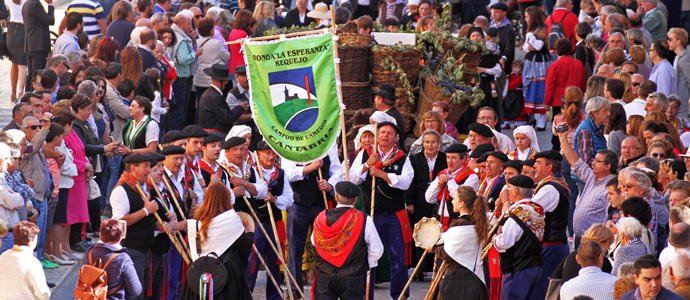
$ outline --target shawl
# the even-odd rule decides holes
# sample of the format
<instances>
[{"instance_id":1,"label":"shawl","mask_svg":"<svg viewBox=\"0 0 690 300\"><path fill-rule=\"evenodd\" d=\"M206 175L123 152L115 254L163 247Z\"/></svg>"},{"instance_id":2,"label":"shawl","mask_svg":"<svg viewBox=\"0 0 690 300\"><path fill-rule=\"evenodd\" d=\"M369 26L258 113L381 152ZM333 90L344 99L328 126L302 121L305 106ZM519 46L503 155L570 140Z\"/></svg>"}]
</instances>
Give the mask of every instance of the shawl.
<instances>
[{"instance_id":1,"label":"shawl","mask_svg":"<svg viewBox=\"0 0 690 300\"><path fill-rule=\"evenodd\" d=\"M192 260L196 260L200 256L204 256L213 252L220 256L244 233L244 226L239 216L233 208L227 211L214 217L208 227L207 232L206 244L201 246L201 253L199 256L196 243L191 241L189 243ZM188 233L190 237L197 235L197 220L190 219L187 224L188 228ZM200 229L201 224L198 224Z\"/></svg>"},{"instance_id":2,"label":"shawl","mask_svg":"<svg viewBox=\"0 0 690 300\"><path fill-rule=\"evenodd\" d=\"M465 225L461 226L455 226L448 229L443 235L444 244L443 248L450 257L455 261L474 273L486 285L483 267L483 262L481 258L482 252L482 247L477 241L477 236L474 225Z\"/></svg>"}]
</instances>

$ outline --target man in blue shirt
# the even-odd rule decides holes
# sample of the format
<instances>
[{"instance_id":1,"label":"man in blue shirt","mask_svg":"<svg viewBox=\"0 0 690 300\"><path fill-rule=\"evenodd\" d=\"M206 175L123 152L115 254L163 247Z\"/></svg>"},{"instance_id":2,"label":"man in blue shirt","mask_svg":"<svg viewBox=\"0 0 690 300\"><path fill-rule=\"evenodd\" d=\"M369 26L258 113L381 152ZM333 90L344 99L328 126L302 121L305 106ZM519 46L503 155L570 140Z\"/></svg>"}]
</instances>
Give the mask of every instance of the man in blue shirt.
<instances>
[{"instance_id":1,"label":"man in blue shirt","mask_svg":"<svg viewBox=\"0 0 690 300\"><path fill-rule=\"evenodd\" d=\"M78 43L78 39L77 35L83 30L83 17L81 14L74 12L67 14L66 21L66 29L58 38L55 43L53 54L65 54L71 51L77 51L81 50Z\"/></svg>"},{"instance_id":2,"label":"man in blue shirt","mask_svg":"<svg viewBox=\"0 0 690 300\"><path fill-rule=\"evenodd\" d=\"M675 72L670 62L666 59L669 54L669 47L666 40L655 40L649 48L649 58L654 65L650 74L649 80L655 82L657 86L657 92L661 92L667 96L672 93L674 81L674 74Z\"/></svg>"}]
</instances>

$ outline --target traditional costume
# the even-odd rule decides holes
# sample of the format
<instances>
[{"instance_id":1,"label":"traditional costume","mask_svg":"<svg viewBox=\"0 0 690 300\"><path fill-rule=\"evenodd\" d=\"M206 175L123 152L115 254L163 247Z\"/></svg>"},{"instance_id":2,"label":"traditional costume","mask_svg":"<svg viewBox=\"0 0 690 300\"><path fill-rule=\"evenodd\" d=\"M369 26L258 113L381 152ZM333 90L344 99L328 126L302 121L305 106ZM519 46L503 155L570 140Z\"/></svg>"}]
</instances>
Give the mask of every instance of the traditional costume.
<instances>
[{"instance_id":1,"label":"traditional costume","mask_svg":"<svg viewBox=\"0 0 690 300\"><path fill-rule=\"evenodd\" d=\"M530 146L524 150L516 149L514 151L506 153L509 159L514 160L526 160L534 157L540 150L536 132L531 126L527 125L516 127L512 135L514 136L519 133L524 134L530 141Z\"/></svg>"},{"instance_id":2,"label":"traditional costume","mask_svg":"<svg viewBox=\"0 0 690 300\"><path fill-rule=\"evenodd\" d=\"M238 166L231 162L228 162L227 170L231 177L238 177L254 185L255 186L257 194L252 196L248 190L246 190L244 195L234 195L239 198L235 203L234 208L236 212L244 212L250 214L249 207L242 197L246 198L255 212L259 208L259 203L263 203L268 191L266 183L261 180L260 179L256 169L242 161L242 165ZM226 150L240 145L246 142L245 138L233 137L225 142L222 147L222 148Z\"/></svg>"},{"instance_id":3,"label":"traditional costume","mask_svg":"<svg viewBox=\"0 0 690 300\"><path fill-rule=\"evenodd\" d=\"M230 182L230 174L223 166L219 164L217 160L211 160L208 158L204 157L198 161L201 175L206 183L210 183L212 173L213 174L218 174L222 183L231 191L232 199L232 204L235 205L235 199L234 194L232 191L232 186ZM203 145L206 146L211 143L222 142L222 137L215 135L208 135L204 140Z\"/></svg>"}]
</instances>

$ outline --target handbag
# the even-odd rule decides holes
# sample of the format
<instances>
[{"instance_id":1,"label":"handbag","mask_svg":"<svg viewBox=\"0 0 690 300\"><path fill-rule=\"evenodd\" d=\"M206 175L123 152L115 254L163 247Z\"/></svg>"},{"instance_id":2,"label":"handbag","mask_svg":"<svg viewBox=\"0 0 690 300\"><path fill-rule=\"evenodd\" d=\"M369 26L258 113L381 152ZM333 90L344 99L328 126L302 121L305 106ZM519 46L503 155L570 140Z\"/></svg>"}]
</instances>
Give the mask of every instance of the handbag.
<instances>
[{"instance_id":1,"label":"handbag","mask_svg":"<svg viewBox=\"0 0 690 300\"><path fill-rule=\"evenodd\" d=\"M546 293L546 295L545 300L560 300L560 293L561 287L565 281L562 279L549 278L550 280ZM566 258L563 265L564 267L567 263L567 258Z\"/></svg>"}]
</instances>

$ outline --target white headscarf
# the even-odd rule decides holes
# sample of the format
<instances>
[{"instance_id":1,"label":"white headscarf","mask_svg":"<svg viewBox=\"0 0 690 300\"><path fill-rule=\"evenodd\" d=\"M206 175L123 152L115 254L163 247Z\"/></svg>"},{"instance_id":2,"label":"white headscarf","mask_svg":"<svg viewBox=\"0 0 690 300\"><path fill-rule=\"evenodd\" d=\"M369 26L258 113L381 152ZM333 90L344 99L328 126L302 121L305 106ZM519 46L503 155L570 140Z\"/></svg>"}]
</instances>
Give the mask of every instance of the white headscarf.
<instances>
[{"instance_id":1,"label":"white headscarf","mask_svg":"<svg viewBox=\"0 0 690 300\"><path fill-rule=\"evenodd\" d=\"M243 125L234 125L229 132L225 139L225 141L226 141L233 137L242 137L247 134L252 134L252 130L249 126Z\"/></svg>"},{"instance_id":2,"label":"white headscarf","mask_svg":"<svg viewBox=\"0 0 690 300\"><path fill-rule=\"evenodd\" d=\"M530 140L530 147L538 152L540 151L540 150L537 137L536 132L533 127L532 127L528 125L524 125L517 127L513 132L514 139L516 134L520 133L526 135Z\"/></svg>"},{"instance_id":3,"label":"white headscarf","mask_svg":"<svg viewBox=\"0 0 690 300\"><path fill-rule=\"evenodd\" d=\"M375 134L375 129L374 125L369 124L364 126L360 128L358 133L355 138L354 143L355 151L359 150L362 146L360 140L364 132L369 132L373 134Z\"/></svg>"}]
</instances>

